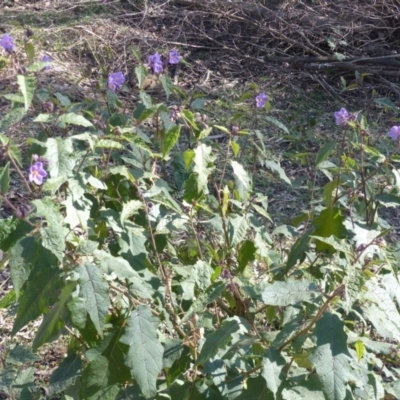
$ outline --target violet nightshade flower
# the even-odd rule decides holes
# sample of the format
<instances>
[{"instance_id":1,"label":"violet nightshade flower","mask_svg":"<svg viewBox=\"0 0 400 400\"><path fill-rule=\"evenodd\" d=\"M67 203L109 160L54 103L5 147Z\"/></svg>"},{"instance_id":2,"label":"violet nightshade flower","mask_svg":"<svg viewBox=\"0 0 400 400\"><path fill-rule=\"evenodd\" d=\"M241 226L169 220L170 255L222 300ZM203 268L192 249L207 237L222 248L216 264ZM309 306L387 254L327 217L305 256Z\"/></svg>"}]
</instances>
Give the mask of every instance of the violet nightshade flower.
<instances>
[{"instance_id":1,"label":"violet nightshade flower","mask_svg":"<svg viewBox=\"0 0 400 400\"><path fill-rule=\"evenodd\" d=\"M6 33L5 33L0 40L0 45L6 52L10 52L14 51L15 47L13 37Z\"/></svg>"},{"instance_id":2,"label":"violet nightshade flower","mask_svg":"<svg viewBox=\"0 0 400 400\"><path fill-rule=\"evenodd\" d=\"M125 79L123 74L120 70L119 72L116 72L109 75L108 82L108 88L114 92L119 89L121 88L125 81Z\"/></svg>"},{"instance_id":3,"label":"violet nightshade flower","mask_svg":"<svg viewBox=\"0 0 400 400\"><path fill-rule=\"evenodd\" d=\"M154 55L150 55L148 58L148 66L152 71L154 74L158 74L162 72L163 70L163 64L161 60L161 58L158 52L157 51Z\"/></svg>"},{"instance_id":4,"label":"violet nightshade flower","mask_svg":"<svg viewBox=\"0 0 400 400\"><path fill-rule=\"evenodd\" d=\"M400 126L393 126L389 132L388 131L388 135L391 139L395 140L398 140L400 137Z\"/></svg>"},{"instance_id":5,"label":"violet nightshade flower","mask_svg":"<svg viewBox=\"0 0 400 400\"><path fill-rule=\"evenodd\" d=\"M30 168L29 173L29 181L35 183L35 184L40 186L43 182L43 178L47 176L47 172L43 169L43 163L39 161L35 162Z\"/></svg>"},{"instance_id":6,"label":"violet nightshade flower","mask_svg":"<svg viewBox=\"0 0 400 400\"><path fill-rule=\"evenodd\" d=\"M47 55L43 55L43 57L39 60L42 62L46 62L50 63L52 61L51 57ZM46 65L43 69L43 70L47 70L51 69L51 65L50 64Z\"/></svg>"},{"instance_id":7,"label":"violet nightshade flower","mask_svg":"<svg viewBox=\"0 0 400 400\"><path fill-rule=\"evenodd\" d=\"M174 49L169 52L169 63L172 64L178 64L180 60L181 57L179 55L178 50Z\"/></svg>"},{"instance_id":8,"label":"violet nightshade flower","mask_svg":"<svg viewBox=\"0 0 400 400\"><path fill-rule=\"evenodd\" d=\"M255 104L257 108L261 108L264 107L268 99L267 95L263 92L259 94L255 97Z\"/></svg>"},{"instance_id":9,"label":"violet nightshade flower","mask_svg":"<svg viewBox=\"0 0 400 400\"><path fill-rule=\"evenodd\" d=\"M339 111L334 113L335 121L337 125L342 126L346 126L348 121L350 117L350 115L345 108L341 108Z\"/></svg>"}]
</instances>

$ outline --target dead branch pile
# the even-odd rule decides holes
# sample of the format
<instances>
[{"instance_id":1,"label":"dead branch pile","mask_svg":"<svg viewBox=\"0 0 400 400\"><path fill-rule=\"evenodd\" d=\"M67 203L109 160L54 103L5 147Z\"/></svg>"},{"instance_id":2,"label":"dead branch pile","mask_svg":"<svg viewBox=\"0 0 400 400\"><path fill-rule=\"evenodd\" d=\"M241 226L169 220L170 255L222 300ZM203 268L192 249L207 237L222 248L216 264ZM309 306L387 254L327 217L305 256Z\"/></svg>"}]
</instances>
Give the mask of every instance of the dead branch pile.
<instances>
[{"instance_id":1,"label":"dead branch pile","mask_svg":"<svg viewBox=\"0 0 400 400\"><path fill-rule=\"evenodd\" d=\"M218 57L229 56L245 64L248 69L256 67L262 69L265 64L283 66L292 72L294 70L328 80L330 76L348 76L354 78L356 70L367 80L388 88L391 93L400 96L400 2L396 0L338 0L334 1L320 0L260 0L255 2L228 0L170 0L162 3L146 2L146 9L141 11L141 22L143 26L158 26L172 43L180 43L200 51L218 51ZM129 18L129 13L123 17ZM135 12L131 16L140 14Z\"/></svg>"}]
</instances>

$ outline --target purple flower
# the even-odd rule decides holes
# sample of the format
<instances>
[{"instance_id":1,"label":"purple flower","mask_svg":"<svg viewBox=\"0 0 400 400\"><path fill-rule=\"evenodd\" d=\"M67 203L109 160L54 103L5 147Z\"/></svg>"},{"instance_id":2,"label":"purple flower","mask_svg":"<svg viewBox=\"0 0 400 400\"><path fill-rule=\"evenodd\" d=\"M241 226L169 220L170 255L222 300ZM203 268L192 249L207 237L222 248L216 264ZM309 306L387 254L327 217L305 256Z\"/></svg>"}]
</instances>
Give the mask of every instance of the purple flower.
<instances>
[{"instance_id":1,"label":"purple flower","mask_svg":"<svg viewBox=\"0 0 400 400\"><path fill-rule=\"evenodd\" d=\"M113 73L109 75L108 81L108 85L109 89L115 92L117 90L121 88L125 81L125 79L123 74L120 70L119 72Z\"/></svg>"},{"instance_id":2,"label":"purple flower","mask_svg":"<svg viewBox=\"0 0 400 400\"><path fill-rule=\"evenodd\" d=\"M173 50L169 52L169 63L172 64L178 64L180 60L181 57L179 55L178 50L174 49Z\"/></svg>"},{"instance_id":3,"label":"purple flower","mask_svg":"<svg viewBox=\"0 0 400 400\"><path fill-rule=\"evenodd\" d=\"M46 62L50 63L52 60L50 56L46 55L45 55L39 60L42 62ZM46 65L43 69L43 70L47 70L51 69L51 65Z\"/></svg>"},{"instance_id":4,"label":"purple flower","mask_svg":"<svg viewBox=\"0 0 400 400\"><path fill-rule=\"evenodd\" d=\"M334 113L335 121L336 119L336 124L340 126L346 126L347 124L348 119L349 121L350 116L346 109L345 108L341 108L339 111Z\"/></svg>"},{"instance_id":5,"label":"purple flower","mask_svg":"<svg viewBox=\"0 0 400 400\"><path fill-rule=\"evenodd\" d=\"M255 97L255 103L257 108L261 108L264 107L268 99L267 95L263 92L259 94Z\"/></svg>"},{"instance_id":6,"label":"purple flower","mask_svg":"<svg viewBox=\"0 0 400 400\"><path fill-rule=\"evenodd\" d=\"M160 56L158 52L157 51L154 55L150 55L148 58L148 67L152 70L154 74L158 74L162 72L163 70L163 65Z\"/></svg>"},{"instance_id":7,"label":"purple flower","mask_svg":"<svg viewBox=\"0 0 400 400\"><path fill-rule=\"evenodd\" d=\"M15 47L13 38L9 35L7 34L8 33L4 34L0 40L0 44L6 52L10 52L14 51Z\"/></svg>"},{"instance_id":8,"label":"purple flower","mask_svg":"<svg viewBox=\"0 0 400 400\"><path fill-rule=\"evenodd\" d=\"M30 167L29 174L29 180L30 182L34 182L35 184L40 186L43 182L43 178L47 176L47 172L43 169L43 163L39 161L37 161Z\"/></svg>"},{"instance_id":9,"label":"purple flower","mask_svg":"<svg viewBox=\"0 0 400 400\"><path fill-rule=\"evenodd\" d=\"M389 132L388 131L388 135L391 139L395 140L398 140L400 137L400 126L393 126Z\"/></svg>"}]
</instances>

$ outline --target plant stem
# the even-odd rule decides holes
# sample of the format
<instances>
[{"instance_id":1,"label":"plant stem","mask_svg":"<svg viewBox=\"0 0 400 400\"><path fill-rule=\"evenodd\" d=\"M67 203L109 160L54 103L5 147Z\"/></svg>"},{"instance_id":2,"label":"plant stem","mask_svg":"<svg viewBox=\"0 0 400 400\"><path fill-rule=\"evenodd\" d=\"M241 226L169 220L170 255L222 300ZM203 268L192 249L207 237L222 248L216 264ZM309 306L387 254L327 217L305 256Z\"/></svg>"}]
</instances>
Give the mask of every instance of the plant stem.
<instances>
[{"instance_id":1,"label":"plant stem","mask_svg":"<svg viewBox=\"0 0 400 400\"><path fill-rule=\"evenodd\" d=\"M23 181L29 193L32 193L32 190L28 182L25 177L21 171L19 167L12 156L7 152L7 154L16 171Z\"/></svg>"},{"instance_id":2,"label":"plant stem","mask_svg":"<svg viewBox=\"0 0 400 400\"><path fill-rule=\"evenodd\" d=\"M329 306L332 301L333 301L335 297L342 294L345 288L345 284L341 284L332 294L333 295L329 296L325 302L311 321L305 328L301 330L296 334L279 347L279 350L281 350L289 344L291 343L304 334L306 334L314 325L323 314Z\"/></svg>"}]
</instances>

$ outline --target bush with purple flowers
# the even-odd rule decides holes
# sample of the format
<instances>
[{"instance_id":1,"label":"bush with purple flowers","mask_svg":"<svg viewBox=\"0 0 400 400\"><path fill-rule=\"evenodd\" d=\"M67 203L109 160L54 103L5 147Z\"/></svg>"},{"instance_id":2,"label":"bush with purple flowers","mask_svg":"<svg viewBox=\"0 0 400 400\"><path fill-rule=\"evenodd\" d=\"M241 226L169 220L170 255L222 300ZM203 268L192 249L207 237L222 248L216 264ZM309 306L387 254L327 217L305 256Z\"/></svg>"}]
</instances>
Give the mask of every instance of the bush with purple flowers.
<instances>
[{"instance_id":1,"label":"bush with purple flowers","mask_svg":"<svg viewBox=\"0 0 400 400\"><path fill-rule=\"evenodd\" d=\"M137 51L136 82L121 71L109 73L106 85L87 80L92 90L83 99L50 90L42 62L33 63L35 52L26 45L26 58L20 48L15 54L20 64L14 92L4 96L10 107L0 123L0 197L4 218L0 218L0 249L7 254L0 263L10 269L10 294L0 298L0 308L10 308L15 315L11 334L16 335L34 321L31 349L0 346L0 389L6 398L43 398L35 386L33 369L27 374L26 364L37 359L31 354L62 335L68 335L66 356L50 374L48 398L111 399L140 398L285 399L312 398L333 400L383 398L385 391L398 398L397 344L400 339L399 283L397 238L388 235L395 227L400 198L400 127L392 122L379 130L361 113L329 110L330 125L323 138L310 140L276 118L271 106L272 88L261 89L254 83L239 97L237 91L231 96L230 108L219 115L216 101L198 92L185 93L172 83L169 73L180 68L166 68L182 61L177 49L150 55L147 60ZM36 124L22 153L13 136L24 124ZM162 87L156 96L143 85L150 71ZM0 44L7 53L15 50L11 36L4 35ZM21 201L17 204L11 187L16 180ZM281 222L288 198L294 206ZM120 94L126 78L132 91ZM52 62L46 54L40 61ZM30 162L23 156L33 154Z\"/></svg>"}]
</instances>

